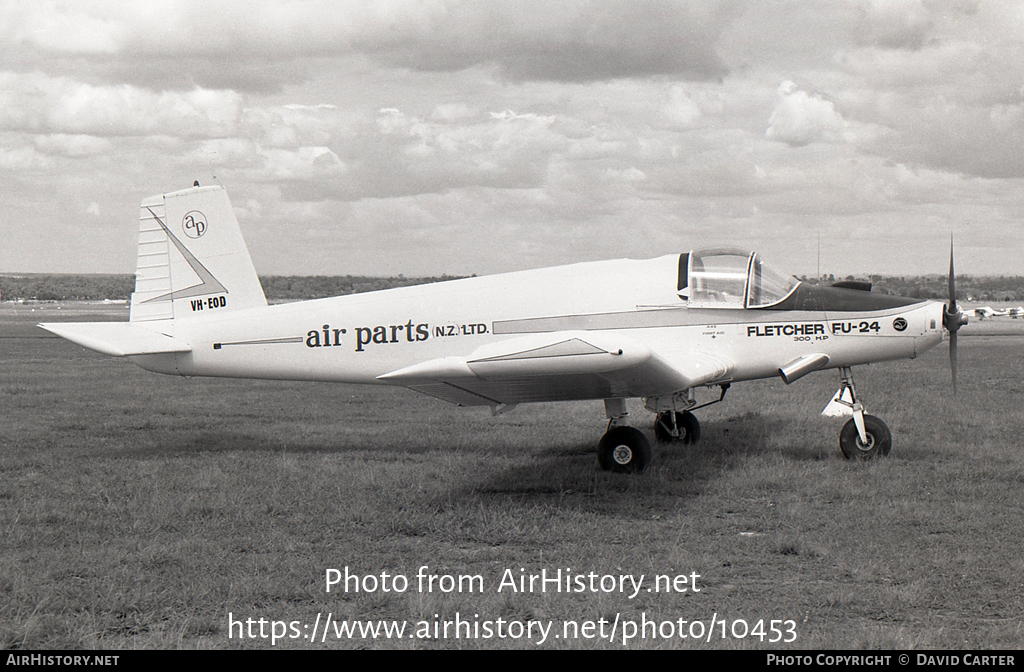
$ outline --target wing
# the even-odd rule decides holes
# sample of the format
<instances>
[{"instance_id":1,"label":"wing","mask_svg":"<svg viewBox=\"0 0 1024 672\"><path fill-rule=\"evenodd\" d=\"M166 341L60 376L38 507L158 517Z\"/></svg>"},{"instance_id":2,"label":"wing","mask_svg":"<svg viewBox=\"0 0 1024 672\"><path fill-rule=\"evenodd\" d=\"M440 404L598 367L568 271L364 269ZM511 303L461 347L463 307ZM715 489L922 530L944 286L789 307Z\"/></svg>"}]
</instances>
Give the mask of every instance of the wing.
<instances>
[{"instance_id":1,"label":"wing","mask_svg":"<svg viewBox=\"0 0 1024 672\"><path fill-rule=\"evenodd\" d=\"M379 376L380 381L402 386L461 405L511 405L525 402L655 396L672 393L725 378L732 372L732 365L720 357L698 352L655 351L646 345L627 338L591 332L557 332L507 340L481 347L467 357L447 357L427 361Z\"/></svg>"}]
</instances>

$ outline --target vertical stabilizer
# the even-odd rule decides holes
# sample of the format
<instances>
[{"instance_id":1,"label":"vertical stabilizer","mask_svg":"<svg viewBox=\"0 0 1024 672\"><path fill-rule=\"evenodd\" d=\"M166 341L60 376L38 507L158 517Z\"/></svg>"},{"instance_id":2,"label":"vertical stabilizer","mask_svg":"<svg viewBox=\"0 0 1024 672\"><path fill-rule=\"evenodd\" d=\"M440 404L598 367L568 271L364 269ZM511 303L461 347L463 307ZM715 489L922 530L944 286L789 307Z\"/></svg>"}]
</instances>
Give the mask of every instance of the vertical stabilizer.
<instances>
[{"instance_id":1,"label":"vertical stabilizer","mask_svg":"<svg viewBox=\"0 0 1024 672\"><path fill-rule=\"evenodd\" d=\"M144 199L140 211L140 226L135 291L132 296L130 321L137 322L178 319L268 305L225 190L221 186L197 187Z\"/></svg>"}]
</instances>

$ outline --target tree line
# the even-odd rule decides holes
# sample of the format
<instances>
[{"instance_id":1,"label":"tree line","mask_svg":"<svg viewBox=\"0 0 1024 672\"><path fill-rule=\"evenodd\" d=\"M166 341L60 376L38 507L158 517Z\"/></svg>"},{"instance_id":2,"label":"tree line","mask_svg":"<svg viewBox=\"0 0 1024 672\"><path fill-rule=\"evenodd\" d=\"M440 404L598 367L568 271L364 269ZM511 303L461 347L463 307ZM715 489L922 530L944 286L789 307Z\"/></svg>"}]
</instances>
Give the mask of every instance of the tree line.
<instances>
[{"instance_id":1,"label":"tree line","mask_svg":"<svg viewBox=\"0 0 1024 672\"><path fill-rule=\"evenodd\" d=\"M119 274L0 274L0 298L7 301L16 300L55 301L77 300L82 301L129 300L135 286L135 275ZM268 300L302 300L349 294L457 279L462 276L439 276L406 278L403 274L395 277L348 276L261 276L260 281Z\"/></svg>"},{"instance_id":2,"label":"tree line","mask_svg":"<svg viewBox=\"0 0 1024 672\"><path fill-rule=\"evenodd\" d=\"M810 283L827 285L840 281L858 281L871 283L873 292L878 293L912 298L942 300L948 300L948 275L924 276L892 276L872 275L860 278L850 275L840 278L829 274L817 279L803 276L800 279ZM961 276L955 278L958 299L981 302L1024 301L1024 276L988 276L978 277L967 275Z\"/></svg>"},{"instance_id":3,"label":"tree line","mask_svg":"<svg viewBox=\"0 0 1024 672\"><path fill-rule=\"evenodd\" d=\"M0 274L0 296L4 300L29 300L48 301L71 300L97 301L104 300L128 300L135 287L134 275L124 274ZM313 299L457 279L463 276L385 277L345 275L340 276L260 276L266 298L272 301ZM948 295L947 276L888 276L874 275L859 278L852 275L840 278L830 274L817 278L800 277L803 281L814 284L831 284L840 280L870 282L873 292L914 298L944 300ZM958 276L956 280L958 298L982 302L1024 301L1024 276L1000 276L988 277Z\"/></svg>"}]
</instances>

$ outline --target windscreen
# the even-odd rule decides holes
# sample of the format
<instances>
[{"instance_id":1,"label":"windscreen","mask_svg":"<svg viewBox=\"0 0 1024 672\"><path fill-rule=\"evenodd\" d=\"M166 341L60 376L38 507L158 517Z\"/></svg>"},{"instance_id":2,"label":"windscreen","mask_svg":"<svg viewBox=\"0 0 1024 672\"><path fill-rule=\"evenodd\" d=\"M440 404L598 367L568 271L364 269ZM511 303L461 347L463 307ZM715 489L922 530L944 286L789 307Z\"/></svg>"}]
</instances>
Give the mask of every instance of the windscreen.
<instances>
[{"instance_id":1,"label":"windscreen","mask_svg":"<svg viewBox=\"0 0 1024 672\"><path fill-rule=\"evenodd\" d=\"M755 254L751 269L751 279L747 303L748 308L766 307L782 301L795 289L799 282L795 277L788 275L763 262Z\"/></svg>"}]
</instances>

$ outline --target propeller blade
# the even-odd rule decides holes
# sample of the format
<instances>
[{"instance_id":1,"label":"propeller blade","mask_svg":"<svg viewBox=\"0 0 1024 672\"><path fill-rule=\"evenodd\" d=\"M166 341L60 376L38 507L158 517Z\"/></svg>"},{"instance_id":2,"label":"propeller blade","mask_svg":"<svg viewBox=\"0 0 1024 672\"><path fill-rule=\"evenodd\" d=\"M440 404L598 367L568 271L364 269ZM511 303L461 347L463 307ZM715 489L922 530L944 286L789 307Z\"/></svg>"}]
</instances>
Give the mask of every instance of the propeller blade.
<instances>
[{"instance_id":1,"label":"propeller blade","mask_svg":"<svg viewBox=\"0 0 1024 672\"><path fill-rule=\"evenodd\" d=\"M952 380L953 394L956 395L957 389L957 331L950 331L950 350L949 350Z\"/></svg>"},{"instance_id":2,"label":"propeller blade","mask_svg":"<svg viewBox=\"0 0 1024 672\"><path fill-rule=\"evenodd\" d=\"M951 234L950 259L948 280L949 300L949 312L953 313L957 312L955 286L954 258L953 253L953 240Z\"/></svg>"},{"instance_id":3,"label":"propeller blade","mask_svg":"<svg viewBox=\"0 0 1024 672\"><path fill-rule=\"evenodd\" d=\"M954 264L953 241L951 234L949 277L948 275L949 302L945 308L943 318L943 325L949 332L950 349L949 353L954 396L956 394L957 378L957 333L960 327L968 323L968 319L956 305L955 277Z\"/></svg>"}]
</instances>

